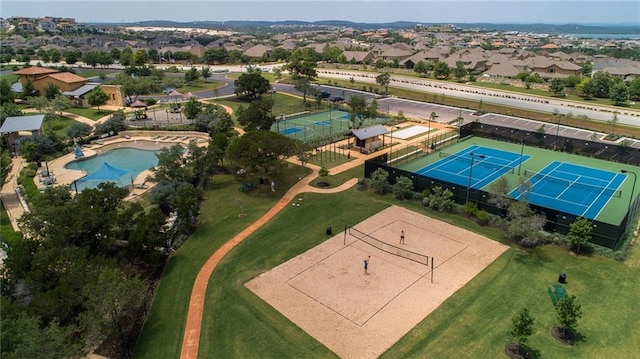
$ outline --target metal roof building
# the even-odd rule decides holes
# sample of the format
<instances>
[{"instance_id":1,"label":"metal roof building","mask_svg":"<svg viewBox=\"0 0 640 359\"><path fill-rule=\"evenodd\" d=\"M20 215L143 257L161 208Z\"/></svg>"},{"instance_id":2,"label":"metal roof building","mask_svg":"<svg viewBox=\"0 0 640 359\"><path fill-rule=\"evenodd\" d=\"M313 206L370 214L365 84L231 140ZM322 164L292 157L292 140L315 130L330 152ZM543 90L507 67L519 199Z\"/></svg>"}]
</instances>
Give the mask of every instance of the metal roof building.
<instances>
[{"instance_id":1,"label":"metal roof building","mask_svg":"<svg viewBox=\"0 0 640 359\"><path fill-rule=\"evenodd\" d=\"M40 130L45 117L46 116L41 114L39 115L35 115L17 116L7 117L0 129L0 134L4 134L17 132L24 131L31 131L31 132Z\"/></svg>"}]
</instances>

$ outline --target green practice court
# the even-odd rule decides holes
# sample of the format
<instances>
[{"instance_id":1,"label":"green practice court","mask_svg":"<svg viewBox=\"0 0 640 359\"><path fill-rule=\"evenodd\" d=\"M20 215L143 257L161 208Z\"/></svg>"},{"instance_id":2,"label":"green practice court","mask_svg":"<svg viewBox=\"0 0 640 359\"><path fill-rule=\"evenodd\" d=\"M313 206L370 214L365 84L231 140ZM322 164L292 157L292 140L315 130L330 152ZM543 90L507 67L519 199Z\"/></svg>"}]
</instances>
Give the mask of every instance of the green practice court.
<instances>
[{"instance_id":1,"label":"green practice court","mask_svg":"<svg viewBox=\"0 0 640 359\"><path fill-rule=\"evenodd\" d=\"M635 171L633 166L537 148L476 137L472 137L426 156L418 158L396 166L403 170L416 173L423 173L430 177L451 182L451 175L444 177L427 173L429 169L443 166L444 161L450 161L459 154L465 154L473 149L480 154L482 148L505 151L518 157L522 154L522 161L509 157L510 163L506 172L501 166L495 166L495 176L484 176L482 160L477 159L473 171L478 173L473 175L472 190L480 190L489 191L490 184L501 176L506 177L511 198L521 200L526 190L530 203L617 226L621 223L627 213L633 189L633 176L622 174L621 170ZM464 157L464 164L459 181L452 181L460 186L466 188L469 175L470 160ZM475 183L478 175L492 180ZM528 188L523 188L522 182L532 185Z\"/></svg>"},{"instance_id":2,"label":"green practice court","mask_svg":"<svg viewBox=\"0 0 640 359\"><path fill-rule=\"evenodd\" d=\"M332 110L311 114L302 114L289 116L283 115L276 116L276 122L271 126L271 130L294 139L298 139L306 142L316 140L325 139L329 139L346 134L351 130L350 113L340 110ZM362 123L361 127L385 122L387 118L377 117L379 118L358 119L357 122Z\"/></svg>"}]
</instances>

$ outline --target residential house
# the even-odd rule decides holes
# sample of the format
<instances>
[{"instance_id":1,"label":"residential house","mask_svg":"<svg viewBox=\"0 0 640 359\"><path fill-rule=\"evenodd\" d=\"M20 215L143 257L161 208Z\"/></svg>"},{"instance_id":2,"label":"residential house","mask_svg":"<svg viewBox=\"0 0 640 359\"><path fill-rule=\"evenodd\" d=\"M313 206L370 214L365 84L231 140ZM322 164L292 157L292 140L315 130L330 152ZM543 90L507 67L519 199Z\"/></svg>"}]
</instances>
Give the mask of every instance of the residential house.
<instances>
[{"instance_id":1,"label":"residential house","mask_svg":"<svg viewBox=\"0 0 640 359\"><path fill-rule=\"evenodd\" d=\"M52 32L57 31L56 24L54 21L49 18L45 18L40 20L38 24L38 28L42 31L48 31Z\"/></svg>"},{"instance_id":2,"label":"residential house","mask_svg":"<svg viewBox=\"0 0 640 359\"><path fill-rule=\"evenodd\" d=\"M270 57L271 54L273 50L274 49L270 46L259 44L251 47L247 49L243 52L244 55L250 58L255 58Z\"/></svg>"},{"instance_id":3,"label":"residential house","mask_svg":"<svg viewBox=\"0 0 640 359\"><path fill-rule=\"evenodd\" d=\"M441 54L437 49L433 48L426 51L422 51L415 54L399 62L399 64L405 68L409 69L413 69L416 64L421 61L428 62L436 62L441 60Z\"/></svg>"},{"instance_id":4,"label":"residential house","mask_svg":"<svg viewBox=\"0 0 640 359\"><path fill-rule=\"evenodd\" d=\"M344 55L348 63L361 64L370 64L374 57L372 53L368 51L343 51L342 55Z\"/></svg>"},{"instance_id":5,"label":"residential house","mask_svg":"<svg viewBox=\"0 0 640 359\"><path fill-rule=\"evenodd\" d=\"M558 77L563 78L573 75L580 75L581 71L581 67L567 61L554 61L542 56L535 56L537 57L530 58L525 61L533 72L537 73L544 79L549 79Z\"/></svg>"},{"instance_id":6,"label":"residential house","mask_svg":"<svg viewBox=\"0 0 640 359\"><path fill-rule=\"evenodd\" d=\"M3 18L0 18L0 30L4 31L9 29L11 25L9 21Z\"/></svg>"},{"instance_id":7,"label":"residential house","mask_svg":"<svg viewBox=\"0 0 640 359\"><path fill-rule=\"evenodd\" d=\"M506 62L504 62L492 65L490 69L482 73L482 76L494 79L511 78L517 75L523 71L507 60Z\"/></svg>"},{"instance_id":8,"label":"residential house","mask_svg":"<svg viewBox=\"0 0 640 359\"><path fill-rule=\"evenodd\" d=\"M57 25L58 30L62 32L72 32L77 30L77 28L75 22L71 22L63 21L64 22L59 22Z\"/></svg>"},{"instance_id":9,"label":"residential house","mask_svg":"<svg viewBox=\"0 0 640 359\"><path fill-rule=\"evenodd\" d=\"M32 31L34 30L34 26L32 22L28 21L20 21L17 26L19 30L24 31Z\"/></svg>"}]
</instances>

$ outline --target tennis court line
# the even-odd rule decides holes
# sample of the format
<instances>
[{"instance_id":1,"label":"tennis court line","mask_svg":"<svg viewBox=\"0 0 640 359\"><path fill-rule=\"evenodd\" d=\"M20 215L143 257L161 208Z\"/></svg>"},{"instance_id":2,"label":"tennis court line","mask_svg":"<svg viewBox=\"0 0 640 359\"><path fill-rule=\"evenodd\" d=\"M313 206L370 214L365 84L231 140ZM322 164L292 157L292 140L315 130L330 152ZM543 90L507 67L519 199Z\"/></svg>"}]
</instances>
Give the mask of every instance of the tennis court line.
<instances>
[{"instance_id":1,"label":"tennis court line","mask_svg":"<svg viewBox=\"0 0 640 359\"><path fill-rule=\"evenodd\" d=\"M583 212L582 218L588 212L593 205L602 195L608 188L609 190L609 185L617 178L619 174L617 173L616 172L612 179L608 183L606 189L605 187L592 203L587 210L587 211ZM610 196L607 200L601 207L594 218L595 219L609 202L613 197L614 196ZM616 187L616 191L617 190L624 181L623 181Z\"/></svg>"},{"instance_id":2,"label":"tennis court line","mask_svg":"<svg viewBox=\"0 0 640 359\"><path fill-rule=\"evenodd\" d=\"M541 170L536 173L537 174L542 174L543 176L534 183L532 183L529 192L533 192L532 191L536 185L542 181L563 163L555 161L545 167ZM522 197L522 193L519 188L521 186L519 186L513 191L517 190L519 194L517 198L515 199L519 199ZM543 172L545 171L549 168L553 166L555 163L555 166L548 172ZM553 198L555 197L547 196L546 195L542 197Z\"/></svg>"}]
</instances>

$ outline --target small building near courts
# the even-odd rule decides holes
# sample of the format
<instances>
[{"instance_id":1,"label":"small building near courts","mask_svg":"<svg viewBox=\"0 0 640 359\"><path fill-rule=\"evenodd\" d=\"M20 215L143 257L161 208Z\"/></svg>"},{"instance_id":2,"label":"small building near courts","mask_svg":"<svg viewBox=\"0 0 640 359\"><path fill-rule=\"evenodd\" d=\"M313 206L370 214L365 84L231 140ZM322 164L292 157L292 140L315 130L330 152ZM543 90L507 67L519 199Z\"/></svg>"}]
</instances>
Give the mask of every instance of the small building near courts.
<instances>
[{"instance_id":1,"label":"small building near courts","mask_svg":"<svg viewBox=\"0 0 640 359\"><path fill-rule=\"evenodd\" d=\"M21 138L29 137L35 135L43 135L42 125L45 117L42 113L38 115L14 116L6 118L0 129L0 134L6 142L11 150L15 153L17 152L17 147Z\"/></svg>"},{"instance_id":2,"label":"small building near courts","mask_svg":"<svg viewBox=\"0 0 640 359\"><path fill-rule=\"evenodd\" d=\"M384 135L389 132L383 125L377 124L371 126L365 127L358 129L352 130L353 135L356 137L355 146L360 148L360 151L365 153L376 150L384 145Z\"/></svg>"}]
</instances>

